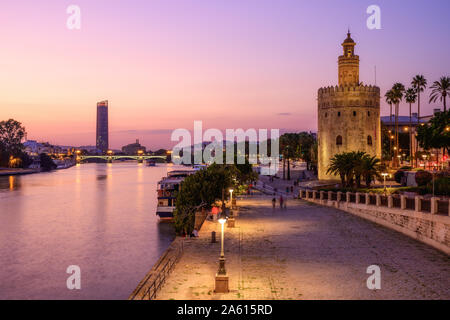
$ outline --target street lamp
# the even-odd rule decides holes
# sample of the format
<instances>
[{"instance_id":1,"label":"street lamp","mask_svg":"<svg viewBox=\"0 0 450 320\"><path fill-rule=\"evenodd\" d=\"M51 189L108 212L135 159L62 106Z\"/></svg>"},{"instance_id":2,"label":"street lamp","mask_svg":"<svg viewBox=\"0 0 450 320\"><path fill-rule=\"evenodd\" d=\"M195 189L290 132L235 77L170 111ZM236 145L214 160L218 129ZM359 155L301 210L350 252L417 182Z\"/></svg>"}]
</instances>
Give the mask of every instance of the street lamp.
<instances>
[{"instance_id":1,"label":"street lamp","mask_svg":"<svg viewBox=\"0 0 450 320\"><path fill-rule=\"evenodd\" d=\"M424 168L426 171L426 163L427 155L423 154L425 155L422 155L422 157L424 160Z\"/></svg>"},{"instance_id":2,"label":"street lamp","mask_svg":"<svg viewBox=\"0 0 450 320\"><path fill-rule=\"evenodd\" d=\"M229 189L230 194L230 198L231 208L233 203L233 199L232 195L234 190L233 189Z\"/></svg>"},{"instance_id":3,"label":"street lamp","mask_svg":"<svg viewBox=\"0 0 450 320\"><path fill-rule=\"evenodd\" d=\"M224 248L224 226L227 219L224 208L223 209L218 220L221 225L221 251L219 261L219 269L216 275L215 282L215 293L229 293L229 284L228 286L229 279L227 275L225 267Z\"/></svg>"},{"instance_id":4,"label":"street lamp","mask_svg":"<svg viewBox=\"0 0 450 320\"><path fill-rule=\"evenodd\" d=\"M387 189L386 188L386 178L388 175L388 173L382 173L381 175L383 176L384 180L384 191L385 193Z\"/></svg>"}]
</instances>

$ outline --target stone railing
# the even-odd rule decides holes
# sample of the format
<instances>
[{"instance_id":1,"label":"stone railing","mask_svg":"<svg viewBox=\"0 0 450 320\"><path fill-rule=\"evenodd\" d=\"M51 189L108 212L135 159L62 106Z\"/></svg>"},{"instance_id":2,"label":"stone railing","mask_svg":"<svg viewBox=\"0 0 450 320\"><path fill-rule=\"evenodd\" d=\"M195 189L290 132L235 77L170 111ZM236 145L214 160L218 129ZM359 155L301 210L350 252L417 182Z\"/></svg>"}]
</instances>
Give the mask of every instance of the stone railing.
<instances>
[{"instance_id":1,"label":"stone railing","mask_svg":"<svg viewBox=\"0 0 450 320\"><path fill-rule=\"evenodd\" d=\"M165 282L167 277L173 269L183 253L184 249L184 238L177 237L159 259L157 262L147 274L128 298L130 300L153 300Z\"/></svg>"},{"instance_id":2,"label":"stone railing","mask_svg":"<svg viewBox=\"0 0 450 320\"><path fill-rule=\"evenodd\" d=\"M321 191L306 189L301 189L299 193L300 198L308 201L327 206L331 206L359 216L400 232L434 247L450 255L450 200L441 199L437 197L429 198L425 198L422 196L416 196L413 198L402 195L387 195L368 193L337 192L329 191Z\"/></svg>"}]
</instances>

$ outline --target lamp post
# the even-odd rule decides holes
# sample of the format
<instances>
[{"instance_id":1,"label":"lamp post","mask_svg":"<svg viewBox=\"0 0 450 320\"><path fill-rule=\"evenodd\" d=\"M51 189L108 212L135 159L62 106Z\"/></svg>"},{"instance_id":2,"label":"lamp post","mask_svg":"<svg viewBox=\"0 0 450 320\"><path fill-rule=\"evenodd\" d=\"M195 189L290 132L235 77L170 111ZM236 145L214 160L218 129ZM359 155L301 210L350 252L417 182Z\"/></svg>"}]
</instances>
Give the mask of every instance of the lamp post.
<instances>
[{"instance_id":1,"label":"lamp post","mask_svg":"<svg viewBox=\"0 0 450 320\"><path fill-rule=\"evenodd\" d=\"M227 227L232 228L236 227L235 226L235 221L233 213L233 207L234 209L233 202L233 196L232 198L233 189L229 189L230 195L230 217L228 219L227 223Z\"/></svg>"},{"instance_id":2,"label":"lamp post","mask_svg":"<svg viewBox=\"0 0 450 320\"><path fill-rule=\"evenodd\" d=\"M426 163L427 155L423 154L425 155L422 155L422 157L424 160L424 170L426 170Z\"/></svg>"},{"instance_id":3,"label":"lamp post","mask_svg":"<svg viewBox=\"0 0 450 320\"><path fill-rule=\"evenodd\" d=\"M219 268L215 278L215 293L229 293L229 284L228 286L229 279L227 275L225 267L224 246L224 226L227 219L225 213L223 209L218 220L221 225L221 249L219 261Z\"/></svg>"},{"instance_id":4,"label":"lamp post","mask_svg":"<svg viewBox=\"0 0 450 320\"><path fill-rule=\"evenodd\" d=\"M383 176L384 182L384 191L385 193L387 189L386 188L386 178L388 175L388 173L382 173L381 175Z\"/></svg>"}]
</instances>

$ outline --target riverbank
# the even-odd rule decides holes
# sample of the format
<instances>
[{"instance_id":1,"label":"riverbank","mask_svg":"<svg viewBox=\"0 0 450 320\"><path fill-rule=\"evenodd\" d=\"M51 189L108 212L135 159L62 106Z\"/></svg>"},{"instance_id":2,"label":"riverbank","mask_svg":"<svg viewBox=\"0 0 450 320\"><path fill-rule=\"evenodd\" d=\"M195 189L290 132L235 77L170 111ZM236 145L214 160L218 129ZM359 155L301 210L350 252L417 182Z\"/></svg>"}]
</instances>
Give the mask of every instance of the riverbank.
<instances>
[{"instance_id":1,"label":"riverbank","mask_svg":"<svg viewBox=\"0 0 450 320\"><path fill-rule=\"evenodd\" d=\"M40 170L38 169L28 169L16 168L12 169L8 168L0 168L0 176L4 176L19 175L31 174L40 172Z\"/></svg>"},{"instance_id":2,"label":"riverbank","mask_svg":"<svg viewBox=\"0 0 450 320\"><path fill-rule=\"evenodd\" d=\"M32 168L34 169L28 168L0 168L0 176L22 175L44 172L39 168ZM68 169L75 166L76 162L74 161L73 161L65 163L57 164L57 168L53 170L59 170ZM47 172L49 171L44 171Z\"/></svg>"},{"instance_id":3,"label":"riverbank","mask_svg":"<svg viewBox=\"0 0 450 320\"><path fill-rule=\"evenodd\" d=\"M428 246L403 235L336 209L317 206L298 199L288 199L287 209L273 208L271 202L272 196L256 195L237 200L241 210L235 228L225 228L225 249L226 267L230 280L230 292L226 294L214 294L214 278L217 271L220 243L210 243L211 231L221 234L218 222L206 221L200 231L199 237L184 244L184 252L156 298L161 300L178 299L230 299L234 300L261 299L450 299L450 261L446 255ZM369 290L366 285L367 277L367 267L374 264L381 268L382 278L382 290Z\"/></svg>"}]
</instances>

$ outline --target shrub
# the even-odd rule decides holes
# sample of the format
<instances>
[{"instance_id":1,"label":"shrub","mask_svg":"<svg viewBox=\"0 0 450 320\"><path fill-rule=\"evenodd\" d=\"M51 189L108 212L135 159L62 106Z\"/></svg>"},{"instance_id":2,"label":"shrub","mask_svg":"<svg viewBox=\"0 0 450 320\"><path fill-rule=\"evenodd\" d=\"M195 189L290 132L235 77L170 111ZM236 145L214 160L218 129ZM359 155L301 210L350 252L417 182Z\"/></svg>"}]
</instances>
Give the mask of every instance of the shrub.
<instances>
[{"instance_id":1,"label":"shrub","mask_svg":"<svg viewBox=\"0 0 450 320\"><path fill-rule=\"evenodd\" d=\"M40 163L42 171L49 171L57 168L56 164L53 161L47 154L43 153L41 153L40 156Z\"/></svg>"},{"instance_id":2,"label":"shrub","mask_svg":"<svg viewBox=\"0 0 450 320\"><path fill-rule=\"evenodd\" d=\"M422 171L417 171L415 175L415 179L418 186L424 186L431 182L433 178L432 174L430 172L421 170Z\"/></svg>"},{"instance_id":3,"label":"shrub","mask_svg":"<svg viewBox=\"0 0 450 320\"><path fill-rule=\"evenodd\" d=\"M405 175L404 171L402 170L397 170L399 171L395 172L394 176L394 180L398 183L402 183L402 179Z\"/></svg>"},{"instance_id":4,"label":"shrub","mask_svg":"<svg viewBox=\"0 0 450 320\"><path fill-rule=\"evenodd\" d=\"M450 178L448 177L443 177L435 179L434 184L434 191L435 195L449 195L450 193ZM433 187L433 183L432 182L428 183L427 188L429 193L432 193Z\"/></svg>"}]
</instances>

